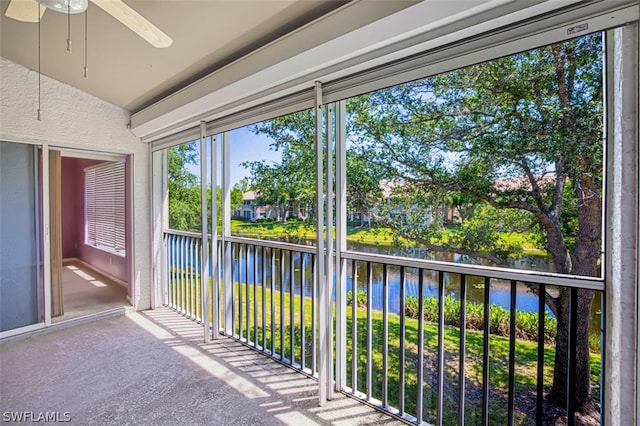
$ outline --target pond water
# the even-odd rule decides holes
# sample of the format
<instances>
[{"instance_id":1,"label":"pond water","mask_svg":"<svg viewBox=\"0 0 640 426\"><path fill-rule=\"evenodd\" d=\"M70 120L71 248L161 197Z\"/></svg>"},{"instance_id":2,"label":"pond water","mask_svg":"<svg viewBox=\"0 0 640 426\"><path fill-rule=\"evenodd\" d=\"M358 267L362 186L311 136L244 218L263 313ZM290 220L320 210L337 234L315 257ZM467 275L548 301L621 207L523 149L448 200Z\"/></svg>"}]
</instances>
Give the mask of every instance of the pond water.
<instances>
[{"instance_id":1,"label":"pond water","mask_svg":"<svg viewBox=\"0 0 640 426\"><path fill-rule=\"evenodd\" d=\"M263 271L262 264L263 250L250 248L248 254L242 256L234 255L234 279L251 285L255 282L259 285L264 281L268 287L271 277L270 260L267 256L267 266ZM310 254L292 253L294 274L293 289L291 289L290 254L285 251L284 284L283 291L300 295L301 289L308 298L312 292L312 258ZM379 254L385 254L444 261L458 263L474 263L473 259L453 253L442 253L432 254L423 249L385 247L356 243L348 243L348 249L354 251ZM400 313L400 268L389 266L387 273L387 282L389 298L389 312ZM373 309L382 310L384 290L383 265L372 263L371 289L372 305ZM510 309L510 283L504 280L492 279L489 299L490 303ZM524 283L517 283L516 310L538 312L538 297ZM367 291L367 271L365 262L356 262L355 272L350 261L347 268L347 291L351 291L355 283L358 290ZM467 277L467 301L477 303L484 303L484 280L479 277ZM514 268L553 272L553 265L543 259L531 256L520 259ZM419 296L419 274L417 269L405 268L405 296ZM437 272L425 271L423 277L423 293L425 297L438 296ZM460 274L445 273L444 278L446 294L458 300L460 292ZM592 306L591 328L593 332L599 332L601 322L600 318L601 300L597 295ZM287 242L308 245L313 245L314 241L289 240ZM280 281L280 267L276 266L276 283ZM279 252L276 251L276 264L279 265ZM257 266L254 278L254 261ZM280 291L277 283L275 290ZM238 258L247 259L239 262ZM270 257L269 248L266 255ZM552 313L547 306L547 312Z\"/></svg>"},{"instance_id":2,"label":"pond water","mask_svg":"<svg viewBox=\"0 0 640 426\"><path fill-rule=\"evenodd\" d=\"M423 249L400 249L355 243L348 243L349 250L379 254L398 255L408 257L431 259L459 263L473 263L471 258L451 253L439 253L434 256ZM312 256L293 253L294 277L293 294L300 294L300 282L304 283L304 296L311 296L312 288L311 266ZM387 273L387 282L389 298L389 312L400 313L400 269L396 267L389 267ZM383 265L372 264L371 295L373 309L382 310L384 290ZM492 279L489 303L510 309L510 282L502 280ZM518 283L516 293L516 310L538 312L538 297L524 283ZM243 283L247 281L247 271L249 283L262 283L262 269L258 267L256 281L253 275L254 252L250 248L248 256L249 269L243 261L240 269L237 260L234 266L236 277L240 276ZM484 279L477 277L467 277L467 301L475 303L484 303ZM520 259L514 268L553 272L553 266L543 259L531 256ZM419 287L418 269L405 268L405 295L418 297ZM423 278L423 293L425 297L438 296L437 273L425 271ZM445 273L444 278L446 294L458 300L460 292L460 275ZM365 292L367 288L367 278L366 263L356 261L355 276L356 288ZM599 334L601 321L600 315L601 303L600 297L596 297L592 307L591 330ZM290 291L289 253L285 253L284 284L284 291ZM354 272L350 261L347 267L347 291L351 291L354 284ZM314 245L313 241L288 240L287 242L309 245ZM257 250L257 264L262 265L262 251ZM265 269L268 284L271 276L270 268ZM280 270L276 267L276 283L280 278ZM304 279L299 275L304 270ZM553 315L547 306L546 311Z\"/></svg>"}]
</instances>

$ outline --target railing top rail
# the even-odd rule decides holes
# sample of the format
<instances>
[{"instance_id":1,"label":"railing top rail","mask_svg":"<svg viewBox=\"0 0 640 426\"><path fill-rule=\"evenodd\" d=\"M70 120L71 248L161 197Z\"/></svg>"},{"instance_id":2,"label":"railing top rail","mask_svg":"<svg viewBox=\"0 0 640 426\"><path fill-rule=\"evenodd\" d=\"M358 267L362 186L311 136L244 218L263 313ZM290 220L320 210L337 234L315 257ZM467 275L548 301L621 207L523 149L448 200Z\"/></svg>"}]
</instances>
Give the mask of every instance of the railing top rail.
<instances>
[{"instance_id":1,"label":"railing top rail","mask_svg":"<svg viewBox=\"0 0 640 426\"><path fill-rule=\"evenodd\" d=\"M202 234L200 233L170 229L165 229L162 231L166 234L167 234L190 237L197 238L201 238ZM209 238L211 238L211 234L208 234Z\"/></svg>"},{"instance_id":2,"label":"railing top rail","mask_svg":"<svg viewBox=\"0 0 640 426\"><path fill-rule=\"evenodd\" d=\"M252 238L232 236L225 236L224 240L237 243L268 247L278 249L288 250L306 253L315 254L317 253L317 247L298 244L288 243L277 241L267 240Z\"/></svg>"},{"instance_id":3,"label":"railing top rail","mask_svg":"<svg viewBox=\"0 0 640 426\"><path fill-rule=\"evenodd\" d=\"M480 265L458 264L447 262L368 253L346 251L341 254L342 258L360 261L422 269L506 280L512 280L534 284L552 285L600 291L604 291L605 287L604 279L600 278L557 274L526 270L493 267ZM261 239L233 236L228 236L223 239L231 242L313 254L317 253L317 247ZM168 234L197 238L202 236L198 233L167 229L163 231Z\"/></svg>"},{"instance_id":4,"label":"railing top rail","mask_svg":"<svg viewBox=\"0 0 640 426\"><path fill-rule=\"evenodd\" d=\"M446 262L367 253L347 251L341 253L342 258L346 259L414 268L468 275L516 281L534 284L540 284L560 286L600 291L605 289L604 280L600 278L555 274L536 271L492 267L479 265L457 264Z\"/></svg>"}]
</instances>

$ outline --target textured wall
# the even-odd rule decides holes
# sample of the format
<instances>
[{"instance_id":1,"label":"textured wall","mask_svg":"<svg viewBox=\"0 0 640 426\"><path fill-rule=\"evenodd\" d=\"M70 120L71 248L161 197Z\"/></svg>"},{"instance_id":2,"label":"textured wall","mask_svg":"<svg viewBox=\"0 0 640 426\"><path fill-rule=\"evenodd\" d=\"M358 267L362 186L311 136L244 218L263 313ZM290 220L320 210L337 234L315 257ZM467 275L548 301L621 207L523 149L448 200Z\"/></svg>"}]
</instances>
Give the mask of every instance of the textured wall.
<instances>
[{"instance_id":1,"label":"textured wall","mask_svg":"<svg viewBox=\"0 0 640 426\"><path fill-rule=\"evenodd\" d=\"M37 73L0 57L0 139L17 142L48 143L51 147L73 148L132 155L133 171L132 175L135 212L132 225L134 245L132 302L137 309L149 308L151 290L149 213L148 150L128 129L129 112L69 86L44 76L42 78L42 120L37 122L36 113L38 106L38 77Z\"/></svg>"}]
</instances>

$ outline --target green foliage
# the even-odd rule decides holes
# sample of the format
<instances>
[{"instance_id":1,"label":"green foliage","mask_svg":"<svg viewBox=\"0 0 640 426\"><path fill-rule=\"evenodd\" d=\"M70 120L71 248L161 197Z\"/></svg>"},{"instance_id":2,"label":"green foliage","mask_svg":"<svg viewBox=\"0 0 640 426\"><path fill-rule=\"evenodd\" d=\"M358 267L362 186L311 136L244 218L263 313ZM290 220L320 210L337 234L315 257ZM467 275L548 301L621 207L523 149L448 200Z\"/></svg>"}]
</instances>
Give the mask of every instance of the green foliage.
<instances>
[{"instance_id":1,"label":"green foliage","mask_svg":"<svg viewBox=\"0 0 640 426\"><path fill-rule=\"evenodd\" d=\"M256 134L262 134L267 136L272 140L271 149L281 152L281 161L270 163L264 160L260 161L243 162L242 166L250 170L249 187L257 193L257 203L264 205L269 205L278 209L278 215L284 222L288 216L289 211L296 207L308 207L312 204L315 193L315 168L313 142L315 131L313 110L304 110L296 113L266 121L255 125L252 129Z\"/></svg>"},{"instance_id":2,"label":"green foliage","mask_svg":"<svg viewBox=\"0 0 640 426\"><path fill-rule=\"evenodd\" d=\"M200 193L199 180L196 175L188 170L187 165L196 165L198 160L198 142L190 142L184 144L172 147L167 150L168 172L169 206L169 227L173 229L187 231L199 231L201 222Z\"/></svg>"},{"instance_id":3,"label":"green foliage","mask_svg":"<svg viewBox=\"0 0 640 426\"><path fill-rule=\"evenodd\" d=\"M519 257L522 253L523 246L512 239L500 238L506 232L527 233L533 229L535 218L528 211L496 209L484 201L475 205L472 215L460 225L458 229L453 229L447 243L457 247L464 247L476 252L489 252L505 259L509 257Z\"/></svg>"},{"instance_id":4,"label":"green foliage","mask_svg":"<svg viewBox=\"0 0 640 426\"><path fill-rule=\"evenodd\" d=\"M347 107L353 144L365 164L375 164L388 181L404 182L396 196L396 204L385 211L372 204L368 208L404 236L427 244L441 237L438 225L438 203L457 208L463 220L460 232L443 246L431 245L431 249L456 250L461 253L492 254L494 263L514 253L496 234L507 221L499 220L492 227L492 221L476 215L476 205L480 200L496 209L529 212L526 231L539 233L539 247L544 246L554 258L559 272L568 273L571 263L562 258L575 252L575 237L581 227L599 229L596 214L579 216L575 211L578 205L584 208L601 203L602 169L602 81L601 37L596 34L494 60L432 77L395 86L349 100ZM594 234L596 243L583 250L595 250L599 236ZM424 226L425 216L434 218L429 226ZM488 217L494 216L484 205L482 212ZM574 262L587 262L586 258L570 259ZM404 209L404 216L393 214ZM513 227L520 227L517 219Z\"/></svg>"},{"instance_id":5,"label":"green foliage","mask_svg":"<svg viewBox=\"0 0 640 426\"><path fill-rule=\"evenodd\" d=\"M361 290L357 290L356 293L356 302L358 307L363 308L361 307L366 307L367 303L367 296L366 292ZM352 291L348 291L347 294L347 298L346 302L347 306L351 306L353 302L353 295Z\"/></svg>"},{"instance_id":6,"label":"green foliage","mask_svg":"<svg viewBox=\"0 0 640 426\"><path fill-rule=\"evenodd\" d=\"M268 223L275 222L276 220L276 218L272 217L264 217L256 219L256 223Z\"/></svg>"},{"instance_id":7,"label":"green foliage","mask_svg":"<svg viewBox=\"0 0 640 426\"><path fill-rule=\"evenodd\" d=\"M201 196L200 179L188 169L189 165L193 166L199 163L198 141L194 141L169 148L167 151L168 171L169 213L169 227L176 230L200 232L201 228ZM231 211L237 209L243 202L243 189L247 184L241 181L231 190ZM221 188L217 186L217 216L219 224L222 216L222 207ZM211 191L210 187L207 191L207 207L208 217L211 216Z\"/></svg>"},{"instance_id":8,"label":"green foliage","mask_svg":"<svg viewBox=\"0 0 640 426\"><path fill-rule=\"evenodd\" d=\"M516 310L516 338L533 341L538 341L538 313ZM491 304L489 312L489 323L490 333L502 336L508 337L510 329L510 311L502 306ZM466 328L474 330L484 330L484 306L480 303L466 302ZM444 302L444 318L445 324L460 327L460 301L446 295ZM438 312L439 308L438 301L433 295L424 299L424 321L438 322ZM556 319L545 310L544 317L545 327L544 342L555 346L556 336ZM411 318L419 318L419 309L418 298L414 296L407 296L405 303L405 314Z\"/></svg>"}]
</instances>

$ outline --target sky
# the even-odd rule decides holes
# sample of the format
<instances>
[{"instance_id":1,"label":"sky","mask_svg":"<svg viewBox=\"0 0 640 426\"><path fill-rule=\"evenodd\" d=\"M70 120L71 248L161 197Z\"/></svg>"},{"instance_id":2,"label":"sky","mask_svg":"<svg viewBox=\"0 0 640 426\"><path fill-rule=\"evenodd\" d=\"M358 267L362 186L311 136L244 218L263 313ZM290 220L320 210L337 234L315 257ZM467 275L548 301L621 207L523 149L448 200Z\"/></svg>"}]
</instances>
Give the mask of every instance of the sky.
<instances>
[{"instance_id":1,"label":"sky","mask_svg":"<svg viewBox=\"0 0 640 426\"><path fill-rule=\"evenodd\" d=\"M271 139L263 135L257 135L250 131L248 127L244 127L230 131L231 143L230 161L231 165L231 184L233 185L245 178L249 176L249 171L239 164L245 161L257 161L266 160L269 162L279 162L281 157L281 153L268 149ZM200 175L200 164L193 165L189 164L186 168L199 177ZM221 158L220 143L218 149L218 160L220 165ZM211 156L210 151L207 154L207 163L209 164ZM218 185L222 181L219 173L218 178Z\"/></svg>"}]
</instances>

